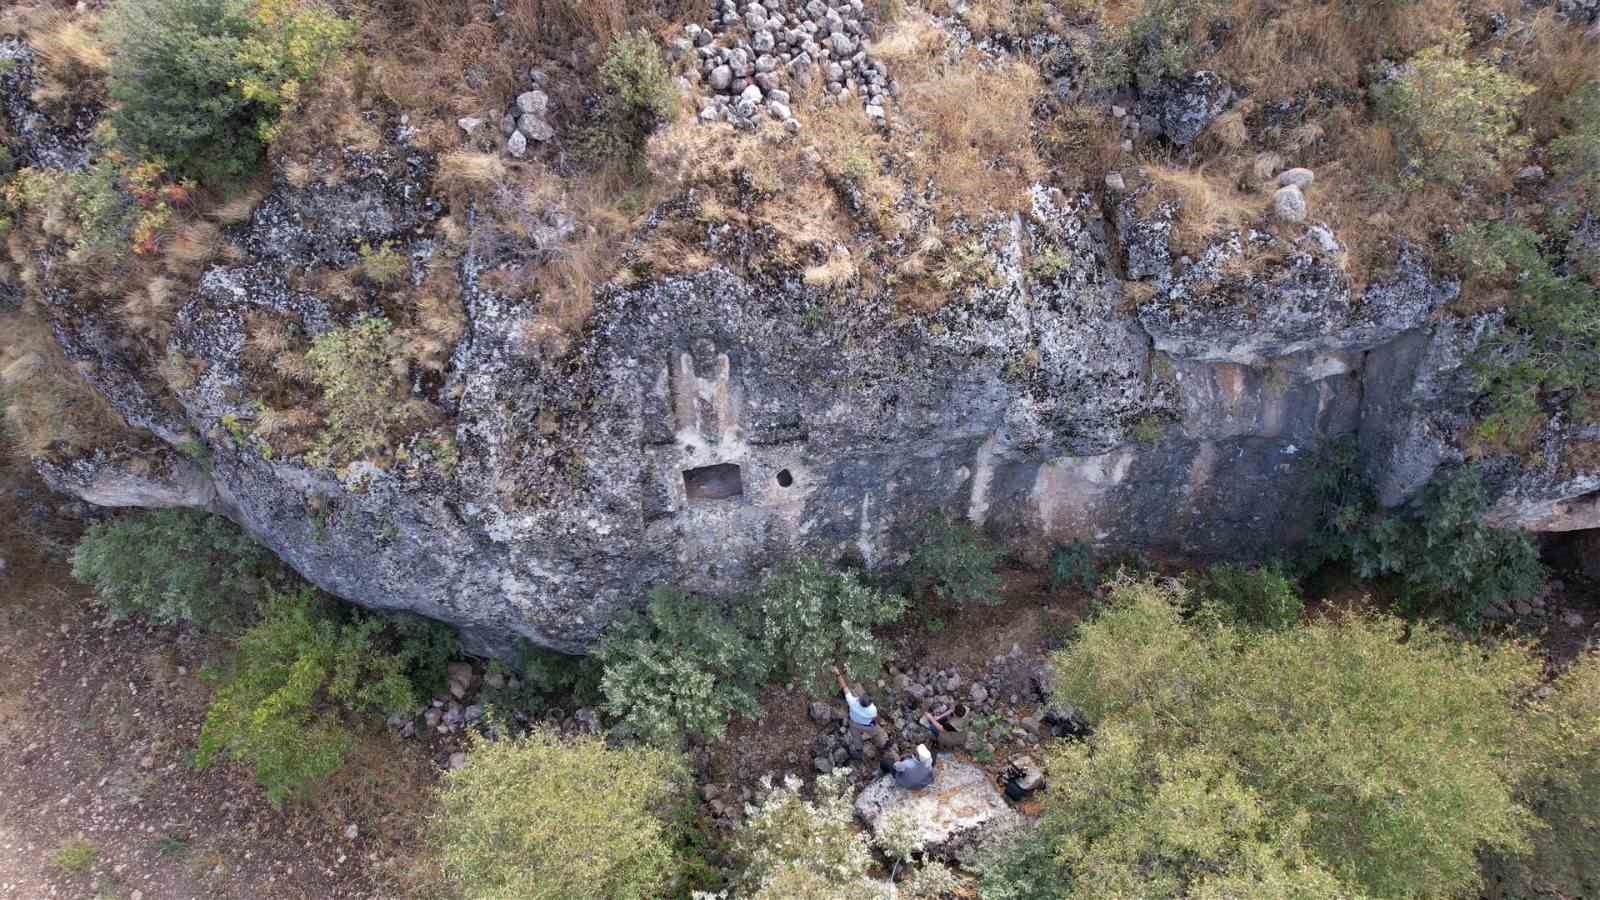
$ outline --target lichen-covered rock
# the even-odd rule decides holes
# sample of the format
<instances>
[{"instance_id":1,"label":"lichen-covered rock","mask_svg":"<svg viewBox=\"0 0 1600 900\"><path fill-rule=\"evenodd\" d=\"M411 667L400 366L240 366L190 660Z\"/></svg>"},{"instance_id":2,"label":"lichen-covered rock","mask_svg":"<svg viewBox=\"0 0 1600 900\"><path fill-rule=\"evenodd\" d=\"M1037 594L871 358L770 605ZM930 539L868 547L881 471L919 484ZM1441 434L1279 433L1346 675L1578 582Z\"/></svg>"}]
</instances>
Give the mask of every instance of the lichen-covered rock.
<instances>
[{"instance_id":1,"label":"lichen-covered rock","mask_svg":"<svg viewBox=\"0 0 1600 900\"><path fill-rule=\"evenodd\" d=\"M1164 135L1175 145L1183 147L1193 143L1217 117L1224 113L1233 102L1235 94L1231 86L1215 72L1200 70L1179 78L1163 78L1158 80L1153 89L1144 93L1143 100L1155 109L1154 117L1159 133Z\"/></svg>"},{"instance_id":2,"label":"lichen-covered rock","mask_svg":"<svg viewBox=\"0 0 1600 900\"><path fill-rule=\"evenodd\" d=\"M986 840L1017 827L1021 820L982 768L946 756L937 762L933 784L920 790L906 790L895 785L892 777L884 776L865 787L855 801L857 816L876 835L891 817L905 816L914 824L915 832L930 854L950 859L965 857Z\"/></svg>"}]
</instances>

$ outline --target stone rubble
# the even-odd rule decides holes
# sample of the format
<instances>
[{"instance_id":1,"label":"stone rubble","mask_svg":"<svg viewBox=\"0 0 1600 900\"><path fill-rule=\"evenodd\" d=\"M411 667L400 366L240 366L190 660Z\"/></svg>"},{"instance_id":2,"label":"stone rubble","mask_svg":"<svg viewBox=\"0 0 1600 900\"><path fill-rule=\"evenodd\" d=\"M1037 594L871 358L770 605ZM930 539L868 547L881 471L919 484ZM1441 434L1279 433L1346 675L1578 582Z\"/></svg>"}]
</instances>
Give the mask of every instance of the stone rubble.
<instances>
[{"instance_id":1,"label":"stone rubble","mask_svg":"<svg viewBox=\"0 0 1600 900\"><path fill-rule=\"evenodd\" d=\"M792 131L798 130L786 85L808 86L820 79L830 96L859 98L869 118L882 127L887 124L887 108L895 90L884 64L871 58L867 45L874 26L866 17L862 0L828 3L818 0L765 0L715 0L710 24L689 23L675 45L678 54L693 54L699 62L689 77L710 91L701 100L699 119L706 123L725 121L741 128L756 128L765 117L775 119Z\"/></svg>"}]
</instances>

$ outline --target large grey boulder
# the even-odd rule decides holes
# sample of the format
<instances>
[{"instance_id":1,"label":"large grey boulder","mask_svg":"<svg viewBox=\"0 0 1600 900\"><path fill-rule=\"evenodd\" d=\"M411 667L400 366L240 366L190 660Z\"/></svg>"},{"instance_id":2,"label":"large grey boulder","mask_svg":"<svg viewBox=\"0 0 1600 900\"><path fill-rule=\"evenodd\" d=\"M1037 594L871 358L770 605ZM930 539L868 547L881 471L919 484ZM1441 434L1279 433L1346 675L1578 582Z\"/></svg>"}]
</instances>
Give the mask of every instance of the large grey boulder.
<instances>
[{"instance_id":1,"label":"large grey boulder","mask_svg":"<svg viewBox=\"0 0 1600 900\"><path fill-rule=\"evenodd\" d=\"M904 816L911 824L929 854L950 859L963 857L986 840L1018 826L1021 818L1008 804L986 771L972 764L945 757L936 764L934 783L920 790L907 790L896 786L891 776L882 776L862 790L855 802L856 814L875 836L894 818Z\"/></svg>"}]
</instances>

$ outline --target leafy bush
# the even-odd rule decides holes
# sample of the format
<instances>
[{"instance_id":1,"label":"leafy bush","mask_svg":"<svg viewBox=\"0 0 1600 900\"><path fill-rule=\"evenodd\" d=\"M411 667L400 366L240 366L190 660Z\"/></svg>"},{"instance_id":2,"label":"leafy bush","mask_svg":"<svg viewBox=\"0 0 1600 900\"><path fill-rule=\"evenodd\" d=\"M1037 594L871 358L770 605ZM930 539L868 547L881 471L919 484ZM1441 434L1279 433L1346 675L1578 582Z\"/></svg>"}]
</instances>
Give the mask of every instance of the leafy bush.
<instances>
[{"instance_id":1,"label":"leafy bush","mask_svg":"<svg viewBox=\"0 0 1600 900\"><path fill-rule=\"evenodd\" d=\"M935 514L924 518L917 526L914 547L904 575L918 588L932 590L943 599L964 605L971 603L997 604L1002 580L993 570L1003 554L1001 548L966 521Z\"/></svg>"},{"instance_id":2,"label":"leafy bush","mask_svg":"<svg viewBox=\"0 0 1600 900\"><path fill-rule=\"evenodd\" d=\"M854 572L829 570L816 560L801 560L783 564L767 577L753 596L742 605L753 620L748 628L761 654L778 676L796 682L816 697L833 693L833 686L823 670L831 663L839 665L848 677L858 680L878 675L881 664L878 643L871 629L898 620L905 610L905 600L863 584Z\"/></svg>"},{"instance_id":3,"label":"leafy bush","mask_svg":"<svg viewBox=\"0 0 1600 900\"><path fill-rule=\"evenodd\" d=\"M1600 198L1600 79L1588 81L1570 96L1565 103L1565 117L1571 125L1571 130L1552 141L1550 147L1556 173L1562 177L1572 179L1582 193L1592 201Z\"/></svg>"},{"instance_id":4,"label":"leafy bush","mask_svg":"<svg viewBox=\"0 0 1600 900\"><path fill-rule=\"evenodd\" d=\"M679 97L678 89L657 44L647 31L643 29L618 36L611 44L598 73L605 91L602 101L600 124L591 132L589 140L594 150L602 156L637 162L650 135L658 126L672 117Z\"/></svg>"},{"instance_id":5,"label":"leafy bush","mask_svg":"<svg viewBox=\"0 0 1600 900\"><path fill-rule=\"evenodd\" d=\"M1475 374L1485 393L1484 411L1474 435L1494 449L1526 450L1539 425L1548 418L1545 408L1565 396L1567 412L1579 420L1600 417L1600 289L1574 274L1559 275L1549 261L1537 252L1535 238L1516 226L1486 226L1488 233L1498 236L1503 268L1518 290L1517 302L1508 306L1505 326L1487 338L1474 357Z\"/></svg>"},{"instance_id":6,"label":"leafy bush","mask_svg":"<svg viewBox=\"0 0 1600 900\"><path fill-rule=\"evenodd\" d=\"M863 883L872 861L865 836L856 830L848 778L840 773L817 778L814 801L806 801L801 794L802 782L792 776L752 807L735 840L735 852L743 865L735 886L739 896L751 895L772 900L800 895L798 886L804 884L811 895L836 900L876 898L879 894Z\"/></svg>"},{"instance_id":7,"label":"leafy bush","mask_svg":"<svg viewBox=\"0 0 1600 900\"><path fill-rule=\"evenodd\" d=\"M120 0L106 19L105 32L116 49L111 61L110 94L117 103L111 118L119 136L143 155L159 157L205 178L239 177L254 169L272 136L277 118L294 103L305 86L354 36L354 25L315 5L277 0Z\"/></svg>"},{"instance_id":8,"label":"leafy bush","mask_svg":"<svg viewBox=\"0 0 1600 900\"><path fill-rule=\"evenodd\" d=\"M1312 562L1347 562L1361 578L1393 577L1402 609L1412 612L1440 611L1464 625L1475 624L1488 604L1530 596L1541 587L1544 571L1533 544L1523 532L1484 526L1478 518L1487 504L1476 468L1466 467L1434 476L1406 515L1383 510L1357 470L1354 445L1344 443L1335 447L1319 471L1318 480L1323 510L1321 527L1312 542Z\"/></svg>"},{"instance_id":9,"label":"leafy bush","mask_svg":"<svg viewBox=\"0 0 1600 900\"><path fill-rule=\"evenodd\" d=\"M630 731L651 742L672 742L685 733L720 737L731 713L752 717L760 713L756 692L766 669L763 656L744 637L715 602L660 587L652 592L644 615L623 615L613 624L595 654L604 667L601 684L607 710Z\"/></svg>"},{"instance_id":10,"label":"leafy bush","mask_svg":"<svg viewBox=\"0 0 1600 900\"><path fill-rule=\"evenodd\" d=\"M385 318L362 317L348 326L330 331L316 338L305 357L327 407L326 425L310 458L322 465L338 465L388 447L390 430L399 427L411 417L408 386L400 371L401 341Z\"/></svg>"},{"instance_id":11,"label":"leafy bush","mask_svg":"<svg viewBox=\"0 0 1600 900\"><path fill-rule=\"evenodd\" d=\"M1098 87L1115 88L1134 80L1182 76L1195 68L1204 47L1196 36L1203 33L1208 22L1222 11L1225 5L1217 0L1148 0L1140 6L1138 13L1124 24L1110 28L1104 41L1090 61L1091 77Z\"/></svg>"},{"instance_id":12,"label":"leafy bush","mask_svg":"<svg viewBox=\"0 0 1600 900\"><path fill-rule=\"evenodd\" d=\"M962 886L961 880L949 866L937 860L933 860L925 863L916 869L912 873L900 887L901 895L910 900L940 900L955 896Z\"/></svg>"},{"instance_id":13,"label":"leafy bush","mask_svg":"<svg viewBox=\"0 0 1600 900\"><path fill-rule=\"evenodd\" d=\"M1276 896L1455 896L1476 886L1480 850L1521 851L1532 817L1515 792L1527 768L1519 704L1539 679L1541 663L1527 645L1466 646L1433 627L1382 616L1348 616L1270 632L1186 626L1180 612L1189 601L1185 589L1171 582L1122 580L1113 587L1107 606L1080 629L1078 642L1053 657L1057 689L1098 725L1089 742L1057 744L1047 760L1053 779L1042 826L1056 854L1055 873L1072 885L1072 896L1248 896L1266 885L1289 885Z\"/></svg>"},{"instance_id":14,"label":"leafy bush","mask_svg":"<svg viewBox=\"0 0 1600 900\"><path fill-rule=\"evenodd\" d=\"M1100 570L1088 545L1080 540L1056 548L1052 553L1049 562L1049 589L1056 592L1069 587L1085 591L1094 591L1100 583Z\"/></svg>"},{"instance_id":15,"label":"leafy bush","mask_svg":"<svg viewBox=\"0 0 1600 900\"><path fill-rule=\"evenodd\" d=\"M276 569L272 556L223 516L185 510L170 509L136 512L93 524L85 532L73 554L73 576L92 586L114 615L123 616L138 612L157 622L191 621L208 628L241 623L244 612L251 608L259 582Z\"/></svg>"},{"instance_id":16,"label":"leafy bush","mask_svg":"<svg viewBox=\"0 0 1600 900\"><path fill-rule=\"evenodd\" d=\"M981 849L975 867L979 877L978 900L1064 900L1070 895L1071 883L1061 879L1051 835L1042 827L1023 827L989 843Z\"/></svg>"},{"instance_id":17,"label":"leafy bush","mask_svg":"<svg viewBox=\"0 0 1600 900\"><path fill-rule=\"evenodd\" d=\"M1294 583L1276 566L1248 568L1230 564L1218 564L1210 567L1198 580L1197 592L1211 602L1224 621L1240 627L1279 630L1297 625L1305 604Z\"/></svg>"},{"instance_id":18,"label":"leafy bush","mask_svg":"<svg viewBox=\"0 0 1600 900\"><path fill-rule=\"evenodd\" d=\"M537 716L553 701L560 702L568 699L580 706L594 705L603 699L601 688L602 664L596 656L574 656L538 648L523 640L519 649L519 676L499 660L490 660L489 671L498 675L502 687L485 686L482 695L484 706L499 709L521 709Z\"/></svg>"},{"instance_id":19,"label":"leafy bush","mask_svg":"<svg viewBox=\"0 0 1600 900\"><path fill-rule=\"evenodd\" d=\"M196 764L205 768L221 753L251 767L273 805L306 792L340 766L351 739L333 708L394 714L412 712L443 680L445 664L455 650L454 638L441 626L410 618L389 619L357 613L346 618L309 587L297 593L270 594L261 620L242 635L229 670L221 679L201 732Z\"/></svg>"},{"instance_id":20,"label":"leafy bush","mask_svg":"<svg viewBox=\"0 0 1600 900\"><path fill-rule=\"evenodd\" d=\"M566 739L540 729L521 739L474 743L466 767L448 774L440 792L441 810L429 824L446 875L467 900L649 900L670 895L681 865L676 849L689 784L686 769L677 755L650 747L611 748L598 738Z\"/></svg>"},{"instance_id":21,"label":"leafy bush","mask_svg":"<svg viewBox=\"0 0 1600 900\"><path fill-rule=\"evenodd\" d=\"M1454 42L1420 51L1408 65L1404 73L1383 87L1377 96L1408 162L1418 176L1457 185L1493 174L1502 162L1519 156L1527 147L1530 139L1516 132L1517 115L1523 100L1536 89L1489 64L1471 62L1464 54L1466 39L1463 34Z\"/></svg>"}]
</instances>

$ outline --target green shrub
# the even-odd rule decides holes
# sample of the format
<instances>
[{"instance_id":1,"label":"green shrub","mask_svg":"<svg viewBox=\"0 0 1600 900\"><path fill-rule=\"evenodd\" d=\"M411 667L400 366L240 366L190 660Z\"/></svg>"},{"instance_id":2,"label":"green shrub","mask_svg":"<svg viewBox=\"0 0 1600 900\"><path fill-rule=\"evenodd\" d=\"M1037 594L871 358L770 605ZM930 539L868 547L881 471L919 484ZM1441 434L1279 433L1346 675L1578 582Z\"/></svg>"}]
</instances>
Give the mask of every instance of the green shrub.
<instances>
[{"instance_id":1,"label":"green shrub","mask_svg":"<svg viewBox=\"0 0 1600 900\"><path fill-rule=\"evenodd\" d=\"M503 686L498 688L485 686L482 693L484 706L498 709L521 709L536 717L553 703L570 700L578 706L592 706L602 701L601 681L603 667L597 656L574 656L538 648L523 640L519 649L519 660L516 672L496 659L489 663L490 672L498 674Z\"/></svg>"},{"instance_id":2,"label":"green shrub","mask_svg":"<svg viewBox=\"0 0 1600 900\"><path fill-rule=\"evenodd\" d=\"M813 801L802 797L800 780L791 776L783 785L775 787L750 812L735 839L735 853L743 865L735 885L739 895L778 900L806 893L831 900L874 899L880 894L863 883L872 862L866 837L857 831L848 778L840 773L817 778Z\"/></svg>"},{"instance_id":3,"label":"green shrub","mask_svg":"<svg viewBox=\"0 0 1600 900\"><path fill-rule=\"evenodd\" d=\"M756 694L766 669L763 656L731 622L718 603L665 588L652 591L645 613L623 615L614 622L594 654L604 666L601 682L607 712L621 720L627 730L650 742L669 743L686 734L721 736L732 713L754 718L760 709Z\"/></svg>"},{"instance_id":4,"label":"green shrub","mask_svg":"<svg viewBox=\"0 0 1600 900\"><path fill-rule=\"evenodd\" d=\"M1070 896L1071 884L1063 880L1055 859L1055 850L1053 838L1043 827L1022 827L984 846L974 863L979 879L978 900L1065 900Z\"/></svg>"},{"instance_id":5,"label":"green shrub","mask_svg":"<svg viewBox=\"0 0 1600 900\"><path fill-rule=\"evenodd\" d=\"M1415 613L1438 611L1464 625L1475 625L1487 605L1533 595L1541 586L1544 572L1533 544L1523 532L1486 526L1478 520L1487 503L1476 468L1466 467L1434 476L1408 512L1385 511L1358 472L1354 445L1346 442L1336 446L1319 468L1318 486L1322 507L1322 523L1311 541L1311 562L1346 562L1361 578L1393 577L1402 609Z\"/></svg>"},{"instance_id":6,"label":"green shrub","mask_svg":"<svg viewBox=\"0 0 1600 900\"><path fill-rule=\"evenodd\" d=\"M474 743L466 767L448 774L440 793L441 809L429 826L445 872L464 900L648 900L671 895L681 867L677 849L689 784L686 769L677 755L650 747L610 748L601 739L568 739L537 729L522 739Z\"/></svg>"},{"instance_id":7,"label":"green shrub","mask_svg":"<svg viewBox=\"0 0 1600 900\"><path fill-rule=\"evenodd\" d=\"M1490 222L1468 224L1447 240L1446 248L1453 260L1470 280L1509 285L1526 272L1542 264L1539 248L1540 235L1525 226L1513 223Z\"/></svg>"},{"instance_id":8,"label":"green shrub","mask_svg":"<svg viewBox=\"0 0 1600 900\"><path fill-rule=\"evenodd\" d=\"M117 104L111 118L118 135L142 155L161 158L204 178L235 178L251 172L258 163L282 112L293 104L306 85L354 36L354 25L316 6L275 0L118 0L105 22L105 33L115 48L110 73L110 94Z\"/></svg>"},{"instance_id":9,"label":"green shrub","mask_svg":"<svg viewBox=\"0 0 1600 900\"><path fill-rule=\"evenodd\" d=\"M901 895L909 900L942 900L955 896L962 886L962 882L958 875L946 864L937 860L927 862L916 868L900 887Z\"/></svg>"},{"instance_id":10,"label":"green shrub","mask_svg":"<svg viewBox=\"0 0 1600 900\"><path fill-rule=\"evenodd\" d=\"M1305 605L1294 583L1276 565L1250 568L1229 564L1212 565L1198 580L1197 591L1220 615L1222 620L1239 627L1278 630L1291 627L1298 623Z\"/></svg>"},{"instance_id":11,"label":"green shrub","mask_svg":"<svg viewBox=\"0 0 1600 900\"><path fill-rule=\"evenodd\" d=\"M386 242L375 248L363 242L359 247L362 274L367 280L380 287L394 287L404 282L409 276L409 261L406 255L396 250L391 242Z\"/></svg>"},{"instance_id":12,"label":"green shrub","mask_svg":"<svg viewBox=\"0 0 1600 900\"><path fill-rule=\"evenodd\" d=\"M1573 180L1581 193L1592 201L1600 198L1600 79L1588 81L1570 96L1565 103L1565 118L1570 124L1570 130L1551 142L1550 148L1556 175Z\"/></svg>"},{"instance_id":13,"label":"green shrub","mask_svg":"<svg viewBox=\"0 0 1600 900\"><path fill-rule=\"evenodd\" d=\"M157 622L191 621L208 628L242 624L244 614L252 608L261 580L275 572L276 564L268 553L223 516L187 510L171 509L133 512L89 526L73 552L73 576L93 587L98 597L118 617L138 612Z\"/></svg>"},{"instance_id":14,"label":"green shrub","mask_svg":"<svg viewBox=\"0 0 1600 900\"><path fill-rule=\"evenodd\" d=\"M1114 585L1104 609L1081 627L1076 643L1052 657L1057 686L1098 728L1088 743L1061 742L1048 755L1052 783L1042 824L1056 854L1054 873L1072 885L1072 896L1253 896L1269 885L1290 885L1272 896L1457 896L1477 886L1480 850L1522 851L1532 819L1516 788L1528 770L1521 702L1539 679L1542 664L1527 644L1467 645L1432 627L1383 616L1344 616L1270 632L1186 625L1180 611L1190 601L1183 587L1169 582L1123 580Z\"/></svg>"},{"instance_id":15,"label":"green shrub","mask_svg":"<svg viewBox=\"0 0 1600 900\"><path fill-rule=\"evenodd\" d=\"M1072 587L1087 592L1095 591L1100 582L1100 570L1088 545L1081 541L1074 541L1053 550L1049 562L1049 587L1053 592Z\"/></svg>"},{"instance_id":16,"label":"green shrub","mask_svg":"<svg viewBox=\"0 0 1600 900\"><path fill-rule=\"evenodd\" d=\"M1122 25L1109 28L1104 39L1089 60L1090 79L1097 87L1116 88L1135 80L1141 81L1163 77L1181 77L1196 68L1204 48L1195 36L1225 8L1219 0L1146 0L1135 16Z\"/></svg>"},{"instance_id":17,"label":"green shrub","mask_svg":"<svg viewBox=\"0 0 1600 900\"><path fill-rule=\"evenodd\" d=\"M993 570L1003 555L1001 548L965 520L934 514L923 519L916 527L912 553L904 573L915 588L932 591L944 600L964 605L975 603L998 605L1002 578Z\"/></svg>"},{"instance_id":18,"label":"green shrub","mask_svg":"<svg viewBox=\"0 0 1600 900\"><path fill-rule=\"evenodd\" d=\"M1506 254L1505 268L1517 285L1517 301L1508 306L1504 327L1487 338L1474 356L1474 372L1485 395L1477 435L1498 449L1526 450L1539 426L1549 417L1545 409L1564 396L1568 413L1581 421L1600 418L1600 306L1600 289L1575 274L1559 275L1547 259L1530 249ZM1502 226L1500 234L1520 234L1516 226ZM1518 248L1534 239L1522 237Z\"/></svg>"},{"instance_id":19,"label":"green shrub","mask_svg":"<svg viewBox=\"0 0 1600 900\"><path fill-rule=\"evenodd\" d=\"M854 572L829 570L816 560L799 560L780 565L741 606L753 620L747 628L761 654L778 677L795 682L814 696L832 695L834 687L824 668L837 664L848 677L859 680L877 676L881 670L880 650L872 628L899 620L905 609L904 599L863 584Z\"/></svg>"},{"instance_id":20,"label":"green shrub","mask_svg":"<svg viewBox=\"0 0 1600 900\"><path fill-rule=\"evenodd\" d=\"M598 73L605 92L602 99L600 123L587 136L592 151L601 156L637 163L642 157L644 145L654 130L673 116L679 97L678 88L656 42L649 33L641 29L618 36L611 44Z\"/></svg>"},{"instance_id":21,"label":"green shrub","mask_svg":"<svg viewBox=\"0 0 1600 900\"><path fill-rule=\"evenodd\" d=\"M1516 133L1517 115L1523 100L1536 89L1489 64L1472 62L1464 56L1466 40L1464 34L1454 42L1420 51L1402 74L1379 90L1378 99L1414 176L1458 185L1494 174L1503 162L1516 158L1528 147L1529 137Z\"/></svg>"},{"instance_id":22,"label":"green shrub","mask_svg":"<svg viewBox=\"0 0 1600 900\"><path fill-rule=\"evenodd\" d=\"M345 617L311 588L295 593L272 593L263 607L263 618L240 637L236 654L218 688L202 728L195 764L205 768L221 753L250 767L274 806L293 796L303 796L340 766L351 739L336 710L398 714L414 712L426 696L442 684L445 664L455 651L455 640L441 626L410 618L389 619L357 613Z\"/></svg>"},{"instance_id":23,"label":"green shrub","mask_svg":"<svg viewBox=\"0 0 1600 900\"><path fill-rule=\"evenodd\" d=\"M83 839L75 839L64 844L50 854L50 863L70 875L83 875L92 869L97 857L97 850L93 845Z\"/></svg>"},{"instance_id":24,"label":"green shrub","mask_svg":"<svg viewBox=\"0 0 1600 900\"><path fill-rule=\"evenodd\" d=\"M401 341L385 318L362 317L346 327L332 330L316 338L305 358L321 391L326 408L326 423L310 458L319 465L337 466L390 447L390 432L406 423L411 417L408 386L401 372Z\"/></svg>"}]
</instances>

